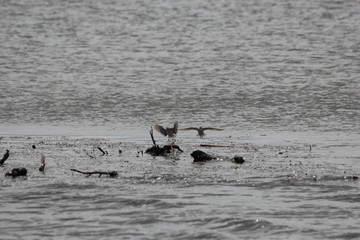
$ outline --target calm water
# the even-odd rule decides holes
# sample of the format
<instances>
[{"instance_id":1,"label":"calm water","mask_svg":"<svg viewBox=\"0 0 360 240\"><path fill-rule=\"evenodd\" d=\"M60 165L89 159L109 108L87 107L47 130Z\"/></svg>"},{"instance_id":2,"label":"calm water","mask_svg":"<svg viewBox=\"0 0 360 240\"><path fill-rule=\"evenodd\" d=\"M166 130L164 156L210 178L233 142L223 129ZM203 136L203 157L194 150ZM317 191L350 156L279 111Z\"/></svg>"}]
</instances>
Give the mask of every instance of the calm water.
<instances>
[{"instance_id":1,"label":"calm water","mask_svg":"<svg viewBox=\"0 0 360 240\"><path fill-rule=\"evenodd\" d=\"M0 234L5 239L80 239L330 239L347 239L360 238L359 224L360 208L360 182L343 177L360 174L360 93L360 40L360 0L336 1L209 1L202 0L184 1L87 1L3 0L0 4L0 155L10 148L11 156L0 170ZM205 139L199 140L195 132L179 132L177 142L185 152L168 158L155 158L137 153L151 146L148 131L153 124L171 125L177 119L181 127L210 126L225 128L223 132L209 132ZM193 164L190 155L202 143L231 145L231 148L200 148L205 151L219 156L219 160L204 164ZM117 170L120 176L116 179L88 177L70 171L70 167L85 170ZM6 171L24 165L29 171L28 177L15 180L3 177ZM45 175L37 171L41 152L45 154L47 163ZM226 159L237 154L244 156L246 163L238 166ZM109 151L109 156L100 156L97 145ZM160 144L166 143L162 136L155 134Z\"/></svg>"}]
</instances>

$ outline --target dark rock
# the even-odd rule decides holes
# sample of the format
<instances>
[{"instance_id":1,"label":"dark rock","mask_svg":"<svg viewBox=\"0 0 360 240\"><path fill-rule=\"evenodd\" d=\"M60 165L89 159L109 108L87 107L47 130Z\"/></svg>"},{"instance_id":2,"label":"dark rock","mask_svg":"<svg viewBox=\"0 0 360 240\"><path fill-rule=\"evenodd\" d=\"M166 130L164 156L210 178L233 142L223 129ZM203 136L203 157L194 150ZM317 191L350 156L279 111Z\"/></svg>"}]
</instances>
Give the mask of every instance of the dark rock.
<instances>
[{"instance_id":1,"label":"dark rock","mask_svg":"<svg viewBox=\"0 0 360 240\"><path fill-rule=\"evenodd\" d=\"M13 169L9 172L4 175L6 176L10 176L14 178L17 177L22 176L26 176L27 174L27 169L25 168L15 168Z\"/></svg>"},{"instance_id":2,"label":"dark rock","mask_svg":"<svg viewBox=\"0 0 360 240\"><path fill-rule=\"evenodd\" d=\"M31 148L36 149L36 146L34 145L31 146L33 147Z\"/></svg>"},{"instance_id":3,"label":"dark rock","mask_svg":"<svg viewBox=\"0 0 360 240\"><path fill-rule=\"evenodd\" d=\"M194 162L203 162L213 160L217 158L204 152L200 150L197 150L193 152L192 151L191 155L194 159Z\"/></svg>"},{"instance_id":4,"label":"dark rock","mask_svg":"<svg viewBox=\"0 0 360 240\"><path fill-rule=\"evenodd\" d=\"M233 156L235 157L231 160L234 162L240 164L242 164L246 161L242 158L244 157L238 156Z\"/></svg>"},{"instance_id":5,"label":"dark rock","mask_svg":"<svg viewBox=\"0 0 360 240\"><path fill-rule=\"evenodd\" d=\"M109 176L113 178L118 177L118 173L115 171L111 171L110 173L109 171Z\"/></svg>"}]
</instances>

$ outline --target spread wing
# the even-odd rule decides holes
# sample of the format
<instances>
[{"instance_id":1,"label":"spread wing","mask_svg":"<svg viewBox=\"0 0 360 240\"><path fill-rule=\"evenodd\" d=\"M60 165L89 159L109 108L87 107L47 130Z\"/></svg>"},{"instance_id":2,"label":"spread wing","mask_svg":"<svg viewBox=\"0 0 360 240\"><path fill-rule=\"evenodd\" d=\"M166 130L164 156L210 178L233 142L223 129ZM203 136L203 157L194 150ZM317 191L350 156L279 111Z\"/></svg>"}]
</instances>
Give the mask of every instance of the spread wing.
<instances>
[{"instance_id":1,"label":"spread wing","mask_svg":"<svg viewBox=\"0 0 360 240\"><path fill-rule=\"evenodd\" d=\"M173 130L174 134L177 134L178 128L178 124L177 120L174 124L174 126Z\"/></svg>"},{"instance_id":2,"label":"spread wing","mask_svg":"<svg viewBox=\"0 0 360 240\"><path fill-rule=\"evenodd\" d=\"M198 128L194 127L190 127L188 128L183 128L178 130L196 130L197 132Z\"/></svg>"},{"instance_id":3,"label":"spread wing","mask_svg":"<svg viewBox=\"0 0 360 240\"><path fill-rule=\"evenodd\" d=\"M212 130L219 131L223 131L224 129L217 128L207 127L208 128L203 128L203 130Z\"/></svg>"},{"instance_id":4,"label":"spread wing","mask_svg":"<svg viewBox=\"0 0 360 240\"><path fill-rule=\"evenodd\" d=\"M156 130L162 134L162 135L167 136L167 131L161 126L157 124L156 123L155 128Z\"/></svg>"}]
</instances>

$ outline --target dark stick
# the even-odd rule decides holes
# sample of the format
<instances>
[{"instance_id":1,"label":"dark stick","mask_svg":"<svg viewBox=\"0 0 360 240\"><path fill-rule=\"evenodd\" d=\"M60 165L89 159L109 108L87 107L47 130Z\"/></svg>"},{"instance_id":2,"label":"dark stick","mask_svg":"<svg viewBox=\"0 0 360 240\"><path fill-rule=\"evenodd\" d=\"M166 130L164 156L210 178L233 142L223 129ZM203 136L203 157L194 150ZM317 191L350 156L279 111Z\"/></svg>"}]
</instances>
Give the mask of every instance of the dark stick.
<instances>
[{"instance_id":1,"label":"dark stick","mask_svg":"<svg viewBox=\"0 0 360 240\"><path fill-rule=\"evenodd\" d=\"M103 155L108 155L107 151L102 150L100 147L96 147L102 152Z\"/></svg>"},{"instance_id":2,"label":"dark stick","mask_svg":"<svg viewBox=\"0 0 360 240\"><path fill-rule=\"evenodd\" d=\"M6 150L6 152L3 157L0 161L0 166L4 164L4 162L8 159L9 155L9 150Z\"/></svg>"},{"instance_id":3,"label":"dark stick","mask_svg":"<svg viewBox=\"0 0 360 240\"><path fill-rule=\"evenodd\" d=\"M156 143L156 142L153 136L153 129L151 126L150 134L152 141L155 147L157 146Z\"/></svg>"},{"instance_id":4,"label":"dark stick","mask_svg":"<svg viewBox=\"0 0 360 240\"><path fill-rule=\"evenodd\" d=\"M119 174L115 171L104 172L98 171L90 172L86 172L75 169L70 169L70 171L78 172L79 173L88 175L87 177L91 176L93 174L99 174L99 177L104 174L105 175L109 175L111 177L117 177L118 175Z\"/></svg>"}]
</instances>

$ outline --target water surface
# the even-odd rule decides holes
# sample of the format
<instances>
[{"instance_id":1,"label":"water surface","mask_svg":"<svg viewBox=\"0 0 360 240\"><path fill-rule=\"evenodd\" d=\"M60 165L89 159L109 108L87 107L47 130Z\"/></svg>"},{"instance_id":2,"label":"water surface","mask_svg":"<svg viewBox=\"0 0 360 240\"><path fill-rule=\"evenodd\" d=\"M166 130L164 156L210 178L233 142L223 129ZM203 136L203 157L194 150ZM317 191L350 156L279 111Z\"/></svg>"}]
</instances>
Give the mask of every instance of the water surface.
<instances>
[{"instance_id":1,"label":"water surface","mask_svg":"<svg viewBox=\"0 0 360 240\"><path fill-rule=\"evenodd\" d=\"M0 2L0 155L9 149L11 156L0 169L0 234L6 239L237 239L359 239L359 182L351 176L359 176L360 111L359 78L359 40L360 4L359 0L341 1L213 1L207 0L181 1L80 1L11 0ZM152 144L148 131L156 122L169 127L176 119L181 127L206 126L225 128L223 132L209 132L203 141L193 132L178 132L177 143L185 151L166 158L140 154ZM203 164L194 164L190 154L196 148L218 156L217 160ZM118 171L119 177L115 179L93 176L88 177L72 172L70 168L88 171ZM27 167L29 176L17 179L5 178L5 173L16 167ZM41 152L47 157L45 174L38 171ZM246 161L242 166L229 161L236 155L242 155ZM203 143L229 145L229 148L202 148ZM156 132L157 142L162 145L168 141ZM108 151L109 155L101 156L98 146Z\"/></svg>"}]
</instances>

